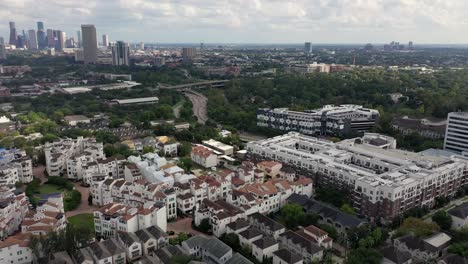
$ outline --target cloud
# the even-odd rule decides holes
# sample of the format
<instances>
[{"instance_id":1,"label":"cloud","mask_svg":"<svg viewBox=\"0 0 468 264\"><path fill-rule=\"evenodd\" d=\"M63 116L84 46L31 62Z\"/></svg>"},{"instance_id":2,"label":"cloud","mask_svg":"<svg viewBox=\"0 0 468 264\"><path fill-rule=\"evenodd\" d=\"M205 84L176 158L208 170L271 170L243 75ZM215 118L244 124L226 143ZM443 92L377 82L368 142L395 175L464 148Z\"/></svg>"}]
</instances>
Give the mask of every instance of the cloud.
<instances>
[{"instance_id":1,"label":"cloud","mask_svg":"<svg viewBox=\"0 0 468 264\"><path fill-rule=\"evenodd\" d=\"M86 1L72 0L41 0L39 5L36 0L0 0L0 17L4 18L5 23L0 25L0 35L8 36L8 20L14 20L20 30L34 28L36 21L41 20L50 28L58 28L71 32L76 31L81 23L95 23L99 32L106 33L115 38L131 41L157 41L161 42L196 41L203 39L214 42L301 42L307 39L318 42L338 41L343 42L384 42L397 38L410 37L417 41L432 42L468 42L468 35L464 31L468 23L468 18L464 14L468 7L468 1L454 0L90 0Z\"/></svg>"}]
</instances>

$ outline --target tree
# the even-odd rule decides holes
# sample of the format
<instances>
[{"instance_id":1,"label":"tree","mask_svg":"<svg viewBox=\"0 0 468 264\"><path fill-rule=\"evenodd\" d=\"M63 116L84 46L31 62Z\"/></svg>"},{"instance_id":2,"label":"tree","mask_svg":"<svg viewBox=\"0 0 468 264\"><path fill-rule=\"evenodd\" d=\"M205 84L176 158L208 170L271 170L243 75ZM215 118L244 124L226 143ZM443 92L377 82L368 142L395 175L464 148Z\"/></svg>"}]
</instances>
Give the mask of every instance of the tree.
<instances>
[{"instance_id":1,"label":"tree","mask_svg":"<svg viewBox=\"0 0 468 264\"><path fill-rule=\"evenodd\" d=\"M233 249L233 251L239 252L241 249L239 238L237 234L233 233L224 233L220 238L220 240L224 242L226 244Z\"/></svg>"},{"instance_id":2,"label":"tree","mask_svg":"<svg viewBox=\"0 0 468 264\"><path fill-rule=\"evenodd\" d=\"M344 203L340 208L340 210L344 212L352 215L356 215L355 209L350 205L348 203Z\"/></svg>"},{"instance_id":3,"label":"tree","mask_svg":"<svg viewBox=\"0 0 468 264\"><path fill-rule=\"evenodd\" d=\"M380 264L382 259L382 256L377 250L368 248L360 248L352 250L351 250L348 255L345 263L348 264Z\"/></svg>"},{"instance_id":4,"label":"tree","mask_svg":"<svg viewBox=\"0 0 468 264\"><path fill-rule=\"evenodd\" d=\"M281 215L284 222L286 226L287 227L291 229L297 228L298 226L304 222L305 217L304 208L297 204L285 204L281 209Z\"/></svg>"},{"instance_id":5,"label":"tree","mask_svg":"<svg viewBox=\"0 0 468 264\"><path fill-rule=\"evenodd\" d=\"M450 230L452 223L452 217L445 211L441 210L437 212L432 216L432 220L435 222L439 225L441 229L446 230Z\"/></svg>"},{"instance_id":6,"label":"tree","mask_svg":"<svg viewBox=\"0 0 468 264\"><path fill-rule=\"evenodd\" d=\"M190 262L191 261L191 257L186 255L174 255L176 256L172 256L172 258L170 260L170 264L186 264Z\"/></svg>"},{"instance_id":7,"label":"tree","mask_svg":"<svg viewBox=\"0 0 468 264\"><path fill-rule=\"evenodd\" d=\"M428 223L421 219L412 217L408 217L410 218L405 219L403 223L397 231L397 235L399 235L412 234L419 237L422 236L427 236L432 234L439 230L439 226L435 223Z\"/></svg>"},{"instance_id":8,"label":"tree","mask_svg":"<svg viewBox=\"0 0 468 264\"><path fill-rule=\"evenodd\" d=\"M93 196L90 194L89 193L88 200L88 205L92 205L93 201Z\"/></svg>"}]
</instances>

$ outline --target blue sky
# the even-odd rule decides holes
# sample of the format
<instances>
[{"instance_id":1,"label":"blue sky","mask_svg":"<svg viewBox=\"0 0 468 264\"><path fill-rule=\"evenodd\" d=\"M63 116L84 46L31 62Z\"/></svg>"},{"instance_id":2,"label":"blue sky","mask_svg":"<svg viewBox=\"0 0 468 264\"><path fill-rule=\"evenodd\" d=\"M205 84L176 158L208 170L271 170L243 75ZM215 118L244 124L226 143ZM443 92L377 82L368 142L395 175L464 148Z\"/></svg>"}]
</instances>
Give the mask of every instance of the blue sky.
<instances>
[{"instance_id":1,"label":"blue sky","mask_svg":"<svg viewBox=\"0 0 468 264\"><path fill-rule=\"evenodd\" d=\"M273 0L42 0L0 0L0 36L8 38L8 21L15 21L19 30L35 28L35 21L44 21L46 28L62 29L70 36L74 36L82 23L95 24L99 35L108 34L111 40L120 40L135 42L173 43L177 42L256 43L301 43L308 41L315 43L385 43L394 40L402 42L412 40L416 43L468 43L468 1L464 0Z\"/></svg>"}]
</instances>

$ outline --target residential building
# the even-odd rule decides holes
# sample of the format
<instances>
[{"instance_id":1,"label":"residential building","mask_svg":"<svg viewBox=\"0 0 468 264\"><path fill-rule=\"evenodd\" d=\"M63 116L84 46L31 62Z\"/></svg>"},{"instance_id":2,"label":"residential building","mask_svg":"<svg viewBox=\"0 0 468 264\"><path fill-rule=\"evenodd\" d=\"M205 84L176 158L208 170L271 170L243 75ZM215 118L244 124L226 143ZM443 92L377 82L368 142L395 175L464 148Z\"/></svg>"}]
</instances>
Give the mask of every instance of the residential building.
<instances>
[{"instance_id":1,"label":"residential building","mask_svg":"<svg viewBox=\"0 0 468 264\"><path fill-rule=\"evenodd\" d=\"M24 150L13 149L7 150L3 148L0 148L0 185L14 185L17 181L25 183L31 182L33 179L32 160L29 158Z\"/></svg>"},{"instance_id":2,"label":"residential building","mask_svg":"<svg viewBox=\"0 0 468 264\"><path fill-rule=\"evenodd\" d=\"M360 226L366 223L364 220L352 215L343 212L339 209L327 204L306 197L302 195L292 194L288 200L288 203L292 203L297 204L304 208L306 213L315 214L319 216L319 223L330 225L334 227L338 232L345 235L347 231Z\"/></svg>"},{"instance_id":3,"label":"residential building","mask_svg":"<svg viewBox=\"0 0 468 264\"><path fill-rule=\"evenodd\" d=\"M395 138L367 132L363 137L345 140L338 143L302 135L293 131L288 134L247 144L248 155L259 160L276 160L296 169L302 175L313 177L321 184L351 190L350 201L360 216L364 216L373 221L379 219L383 221L390 221L413 208L430 207L434 206L436 197L453 197L459 188L465 185L467 181L468 160L460 156L440 157L421 154L397 149Z\"/></svg>"},{"instance_id":4,"label":"residential building","mask_svg":"<svg viewBox=\"0 0 468 264\"><path fill-rule=\"evenodd\" d=\"M0 240L3 240L14 233L20 229L20 226L27 213L29 208L28 205L29 205L28 200L24 192L14 191L5 186L0 186ZM0 256L1 259L1 253Z\"/></svg>"},{"instance_id":5,"label":"residential building","mask_svg":"<svg viewBox=\"0 0 468 264\"><path fill-rule=\"evenodd\" d=\"M205 168L207 168L216 167L218 162L218 158L216 154L213 151L206 147L199 145L197 145L192 148L191 155L191 160L195 163Z\"/></svg>"},{"instance_id":6,"label":"residential building","mask_svg":"<svg viewBox=\"0 0 468 264\"><path fill-rule=\"evenodd\" d=\"M49 194L43 194L40 199L37 203L35 211L31 210L27 213L21 226L21 233L29 233L33 235L45 235L51 232L57 232L65 229L67 224L67 220L65 215L63 201L63 193L53 193Z\"/></svg>"},{"instance_id":7,"label":"residential building","mask_svg":"<svg viewBox=\"0 0 468 264\"><path fill-rule=\"evenodd\" d=\"M400 250L392 245L384 248L380 250L380 251L383 256L382 264L411 264L412 262L411 256L408 252Z\"/></svg>"},{"instance_id":8,"label":"residential building","mask_svg":"<svg viewBox=\"0 0 468 264\"><path fill-rule=\"evenodd\" d=\"M289 72L304 74L317 73L315 72L322 73L329 73L331 70L331 66L330 64L320 63L315 62L311 64L290 64L288 68Z\"/></svg>"},{"instance_id":9,"label":"residential building","mask_svg":"<svg viewBox=\"0 0 468 264\"><path fill-rule=\"evenodd\" d=\"M202 141L202 144L209 148L210 148L222 153L224 155L230 156L234 154L234 147L215 140L213 139L209 139L211 140Z\"/></svg>"},{"instance_id":10,"label":"residential building","mask_svg":"<svg viewBox=\"0 0 468 264\"><path fill-rule=\"evenodd\" d=\"M94 211L94 223L96 235L104 238L115 237L118 231L129 232L135 232L139 230L147 228L154 225L159 227L162 231L166 232L167 226L166 208L165 204L156 202L152 203L147 202L143 207L136 207L124 206L123 204L113 203L104 206Z\"/></svg>"},{"instance_id":11,"label":"residential building","mask_svg":"<svg viewBox=\"0 0 468 264\"><path fill-rule=\"evenodd\" d=\"M125 248L126 252L127 262L131 263L133 261L142 257L143 255L143 251L142 244L137 236L133 233L118 231L117 234L117 241Z\"/></svg>"},{"instance_id":12,"label":"residential building","mask_svg":"<svg viewBox=\"0 0 468 264\"><path fill-rule=\"evenodd\" d=\"M182 48L182 56L184 60L189 60L193 58L195 54L194 53L194 48L190 47L186 47Z\"/></svg>"},{"instance_id":13,"label":"residential building","mask_svg":"<svg viewBox=\"0 0 468 264\"><path fill-rule=\"evenodd\" d=\"M252 248L252 243L257 240L261 239L264 235L259 229L251 227L246 230L239 233L238 236L241 247L245 247Z\"/></svg>"},{"instance_id":14,"label":"residential building","mask_svg":"<svg viewBox=\"0 0 468 264\"><path fill-rule=\"evenodd\" d=\"M143 255L148 255L168 245L168 235L162 230L157 226L150 226L150 227L136 231L135 234L139 240L142 245Z\"/></svg>"},{"instance_id":15,"label":"residential building","mask_svg":"<svg viewBox=\"0 0 468 264\"><path fill-rule=\"evenodd\" d=\"M120 244L116 238L111 238L101 242L95 242L87 247L79 249L74 257L75 263L93 263L126 264L126 251L124 247Z\"/></svg>"},{"instance_id":16,"label":"residential building","mask_svg":"<svg viewBox=\"0 0 468 264\"><path fill-rule=\"evenodd\" d=\"M241 218L245 218L245 212L239 208L232 205L222 200L212 201L204 199L199 206L197 203L194 215L194 224L198 226L204 219L208 219L212 227L213 234L218 237L227 232L227 225Z\"/></svg>"},{"instance_id":17,"label":"residential building","mask_svg":"<svg viewBox=\"0 0 468 264\"><path fill-rule=\"evenodd\" d=\"M44 146L44 150L46 161L46 169L49 176L59 176L67 173L68 177L72 179L80 179L79 175L75 174L73 168L69 168L66 166L76 164L77 167L81 165L72 161L67 164L70 159L80 156L80 155L91 161L104 158L105 156L103 150L103 144L97 142L92 138L87 138L79 137L76 139L71 139L65 138L55 142L47 143Z\"/></svg>"},{"instance_id":18,"label":"residential building","mask_svg":"<svg viewBox=\"0 0 468 264\"><path fill-rule=\"evenodd\" d=\"M130 49L128 43L126 43L122 41L118 41L114 44L113 44L111 48L112 52L112 64L115 66L119 66L124 65L129 66L130 64L129 60L130 54Z\"/></svg>"},{"instance_id":19,"label":"residential building","mask_svg":"<svg viewBox=\"0 0 468 264\"><path fill-rule=\"evenodd\" d=\"M91 119L83 115L74 115L70 116L65 116L64 119L68 124L68 125L72 126L76 126L79 124L86 124L91 123Z\"/></svg>"},{"instance_id":20,"label":"residential building","mask_svg":"<svg viewBox=\"0 0 468 264\"><path fill-rule=\"evenodd\" d=\"M273 253L273 259L272 263L275 264L303 264L303 258L299 255L292 252L287 249L283 248Z\"/></svg>"},{"instance_id":21,"label":"residential building","mask_svg":"<svg viewBox=\"0 0 468 264\"><path fill-rule=\"evenodd\" d=\"M295 232L289 230L282 234L281 234L278 240L281 248L287 249L291 252L300 255L306 263L313 263L322 260L323 256L323 249L317 245L315 239L308 235L302 230Z\"/></svg>"},{"instance_id":22,"label":"residential building","mask_svg":"<svg viewBox=\"0 0 468 264\"><path fill-rule=\"evenodd\" d=\"M257 163L257 169L258 169L264 172L265 172L266 175L272 178L276 178L280 173L280 171L282 167L282 163L274 161L264 161Z\"/></svg>"},{"instance_id":23,"label":"residential building","mask_svg":"<svg viewBox=\"0 0 468 264\"><path fill-rule=\"evenodd\" d=\"M0 241L0 263L9 263L22 264L33 263L35 257L34 256L32 251L30 247L29 249L30 234L19 233L15 235L7 238L6 240Z\"/></svg>"},{"instance_id":24,"label":"residential building","mask_svg":"<svg viewBox=\"0 0 468 264\"><path fill-rule=\"evenodd\" d=\"M273 257L273 253L279 250L279 244L275 239L266 236L262 238L257 240L252 243L252 254L259 262L263 262L267 259L269 259Z\"/></svg>"},{"instance_id":25,"label":"residential building","mask_svg":"<svg viewBox=\"0 0 468 264\"><path fill-rule=\"evenodd\" d=\"M451 216L452 220L452 229L457 230L463 228L468 227L468 202L467 202L453 208L447 211L447 213Z\"/></svg>"},{"instance_id":26,"label":"residential building","mask_svg":"<svg viewBox=\"0 0 468 264\"><path fill-rule=\"evenodd\" d=\"M405 116L400 118L394 118L392 122L392 127L403 135L410 135L414 133L418 134L424 137L434 139L440 139L444 138L446 130L446 120L438 120L420 119L410 118Z\"/></svg>"},{"instance_id":27,"label":"residential building","mask_svg":"<svg viewBox=\"0 0 468 264\"><path fill-rule=\"evenodd\" d=\"M265 109L258 109L257 114L257 126L265 127L285 131L294 131L309 135L343 135L367 132L372 129L379 119L379 114L378 110L365 108L359 105L342 105L338 106L330 105L326 105L320 109L308 110L303 112L287 110L287 108Z\"/></svg>"},{"instance_id":28,"label":"residential building","mask_svg":"<svg viewBox=\"0 0 468 264\"><path fill-rule=\"evenodd\" d=\"M232 249L220 240L216 238L207 238L199 236L194 236L183 242L182 243L182 247L194 257L200 257L205 263L212 264L223 264L227 263L232 256Z\"/></svg>"},{"instance_id":29,"label":"residential building","mask_svg":"<svg viewBox=\"0 0 468 264\"><path fill-rule=\"evenodd\" d=\"M437 233L427 238L422 238L411 235L406 235L402 237L396 238L394 241L394 246L399 250L406 252L410 254L412 259L419 261L424 261L426 262L433 261L446 253L448 247L450 243L451 237L444 233Z\"/></svg>"},{"instance_id":30,"label":"residential building","mask_svg":"<svg viewBox=\"0 0 468 264\"><path fill-rule=\"evenodd\" d=\"M90 64L97 63L97 40L96 29L94 25L81 25L82 39L82 43L84 55L84 63L86 64Z\"/></svg>"},{"instance_id":31,"label":"residential building","mask_svg":"<svg viewBox=\"0 0 468 264\"><path fill-rule=\"evenodd\" d=\"M260 213L253 213L255 214L248 215L247 218L252 228L253 226L269 236L274 238L276 240L278 239L280 235L284 233L286 229L283 225Z\"/></svg>"},{"instance_id":32,"label":"residential building","mask_svg":"<svg viewBox=\"0 0 468 264\"><path fill-rule=\"evenodd\" d=\"M305 42L304 47L304 52L308 54L311 53L312 53L312 46L311 42Z\"/></svg>"},{"instance_id":33,"label":"residential building","mask_svg":"<svg viewBox=\"0 0 468 264\"><path fill-rule=\"evenodd\" d=\"M444 149L456 153L460 154L464 154L464 152L468 151L468 112L453 112L448 114L446 130L444 144Z\"/></svg>"}]
</instances>

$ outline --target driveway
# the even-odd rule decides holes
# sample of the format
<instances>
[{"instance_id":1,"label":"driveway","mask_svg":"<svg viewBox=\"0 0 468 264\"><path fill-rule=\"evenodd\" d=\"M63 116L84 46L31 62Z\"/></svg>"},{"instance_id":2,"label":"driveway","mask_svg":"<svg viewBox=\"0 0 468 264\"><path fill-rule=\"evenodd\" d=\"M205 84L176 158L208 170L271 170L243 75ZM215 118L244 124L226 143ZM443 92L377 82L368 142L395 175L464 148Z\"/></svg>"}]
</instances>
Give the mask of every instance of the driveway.
<instances>
[{"instance_id":1,"label":"driveway","mask_svg":"<svg viewBox=\"0 0 468 264\"><path fill-rule=\"evenodd\" d=\"M75 210L66 212L66 217L69 217L81 214L88 213L93 213L94 209L98 208L97 206L91 205L93 206L88 205L89 188L84 187L79 184L81 183L74 183L75 189L81 193L81 202L79 206Z\"/></svg>"}]
</instances>

